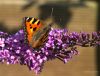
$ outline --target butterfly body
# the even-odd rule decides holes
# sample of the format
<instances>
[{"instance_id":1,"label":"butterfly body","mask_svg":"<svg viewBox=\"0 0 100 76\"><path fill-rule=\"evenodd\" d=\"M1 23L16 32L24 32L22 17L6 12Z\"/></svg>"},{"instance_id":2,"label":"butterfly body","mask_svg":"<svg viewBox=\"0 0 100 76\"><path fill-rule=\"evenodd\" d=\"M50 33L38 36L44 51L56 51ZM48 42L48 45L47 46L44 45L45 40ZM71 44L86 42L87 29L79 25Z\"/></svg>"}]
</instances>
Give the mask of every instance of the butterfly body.
<instances>
[{"instance_id":1,"label":"butterfly body","mask_svg":"<svg viewBox=\"0 0 100 76\"><path fill-rule=\"evenodd\" d=\"M37 48L44 44L47 39L49 31L51 30L52 23L48 25L42 25L42 23L40 22L41 21L32 17L25 17L24 21L25 29L26 35L25 33L26 37L25 35L27 43L32 47L35 48Z\"/></svg>"}]
</instances>

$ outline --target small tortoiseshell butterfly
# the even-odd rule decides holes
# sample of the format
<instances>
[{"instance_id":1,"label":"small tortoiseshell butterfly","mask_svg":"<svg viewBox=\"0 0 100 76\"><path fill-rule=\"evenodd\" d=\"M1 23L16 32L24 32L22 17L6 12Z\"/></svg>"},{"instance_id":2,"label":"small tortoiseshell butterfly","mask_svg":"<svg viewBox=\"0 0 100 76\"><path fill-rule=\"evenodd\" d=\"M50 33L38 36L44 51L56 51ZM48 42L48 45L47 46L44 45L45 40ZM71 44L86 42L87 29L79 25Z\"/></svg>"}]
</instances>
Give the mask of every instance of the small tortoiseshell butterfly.
<instances>
[{"instance_id":1,"label":"small tortoiseshell butterfly","mask_svg":"<svg viewBox=\"0 0 100 76\"><path fill-rule=\"evenodd\" d=\"M53 23L51 23L48 25L42 25L42 24L39 19L38 19L31 17L26 17L24 18L24 22L25 30L24 28L25 32L25 37L27 42L31 47L36 48L37 48L44 44L47 39L49 31L51 30L51 27Z\"/></svg>"}]
</instances>

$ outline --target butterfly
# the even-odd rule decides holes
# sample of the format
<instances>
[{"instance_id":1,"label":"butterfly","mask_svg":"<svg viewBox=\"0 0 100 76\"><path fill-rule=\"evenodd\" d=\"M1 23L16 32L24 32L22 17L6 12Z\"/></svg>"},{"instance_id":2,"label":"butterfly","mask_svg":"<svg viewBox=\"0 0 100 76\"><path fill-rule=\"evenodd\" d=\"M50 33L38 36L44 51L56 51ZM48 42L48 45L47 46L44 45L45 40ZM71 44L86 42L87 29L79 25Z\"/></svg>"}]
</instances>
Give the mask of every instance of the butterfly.
<instances>
[{"instance_id":1,"label":"butterfly","mask_svg":"<svg viewBox=\"0 0 100 76\"><path fill-rule=\"evenodd\" d=\"M53 23L51 23L47 25L43 25L41 21L40 23L40 20L32 17L25 17L24 19L24 23L25 37L25 41L33 48L38 48L42 46L43 44L44 46L44 44L47 40L48 39L48 35L51 29L51 25L52 27Z\"/></svg>"}]
</instances>

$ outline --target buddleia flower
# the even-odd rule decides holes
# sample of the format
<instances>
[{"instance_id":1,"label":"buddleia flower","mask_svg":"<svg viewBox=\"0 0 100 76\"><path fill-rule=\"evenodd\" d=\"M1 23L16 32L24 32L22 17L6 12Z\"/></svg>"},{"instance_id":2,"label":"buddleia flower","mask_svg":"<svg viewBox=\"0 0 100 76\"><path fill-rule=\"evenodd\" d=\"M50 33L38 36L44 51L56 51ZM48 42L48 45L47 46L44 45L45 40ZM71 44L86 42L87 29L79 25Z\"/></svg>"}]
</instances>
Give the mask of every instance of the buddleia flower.
<instances>
[{"instance_id":1,"label":"buddleia flower","mask_svg":"<svg viewBox=\"0 0 100 76\"><path fill-rule=\"evenodd\" d=\"M77 50L77 46L86 47L95 46L99 46L100 44L100 32L94 32L90 34L84 32L80 32L80 33L75 32L69 33L67 29L53 29L53 27L49 33L48 38L48 39L45 43L44 45L39 48L34 48L30 47L30 45L29 44L25 44L25 35L24 30L20 30L16 33L12 35L6 34L8 33L0 32L0 62L2 62L2 63L6 61L7 64L16 64L27 65L29 69L34 71L36 74L40 73L43 67L45 62L50 60L58 58L60 60L65 63L67 63L74 55L78 55L80 53Z\"/></svg>"}]
</instances>

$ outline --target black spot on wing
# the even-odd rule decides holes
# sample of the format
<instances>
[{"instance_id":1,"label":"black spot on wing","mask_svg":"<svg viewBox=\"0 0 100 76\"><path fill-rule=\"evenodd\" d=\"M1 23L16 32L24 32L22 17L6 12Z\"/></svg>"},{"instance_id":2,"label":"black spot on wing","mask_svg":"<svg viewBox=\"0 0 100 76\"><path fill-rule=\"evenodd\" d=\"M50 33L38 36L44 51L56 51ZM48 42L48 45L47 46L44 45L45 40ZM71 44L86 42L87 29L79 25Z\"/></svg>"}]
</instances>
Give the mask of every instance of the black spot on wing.
<instances>
[{"instance_id":1,"label":"black spot on wing","mask_svg":"<svg viewBox=\"0 0 100 76\"><path fill-rule=\"evenodd\" d=\"M29 28L32 29L32 27Z\"/></svg>"},{"instance_id":2,"label":"black spot on wing","mask_svg":"<svg viewBox=\"0 0 100 76\"><path fill-rule=\"evenodd\" d=\"M33 30L33 31L37 31L36 30L37 27L34 27Z\"/></svg>"},{"instance_id":3,"label":"black spot on wing","mask_svg":"<svg viewBox=\"0 0 100 76\"><path fill-rule=\"evenodd\" d=\"M41 24L40 23L40 21L38 21L37 25Z\"/></svg>"},{"instance_id":4,"label":"black spot on wing","mask_svg":"<svg viewBox=\"0 0 100 76\"><path fill-rule=\"evenodd\" d=\"M33 22L31 23L33 24L38 20L34 18Z\"/></svg>"},{"instance_id":5,"label":"black spot on wing","mask_svg":"<svg viewBox=\"0 0 100 76\"><path fill-rule=\"evenodd\" d=\"M30 23L29 27L30 25L30 29L32 29L32 25Z\"/></svg>"}]
</instances>

